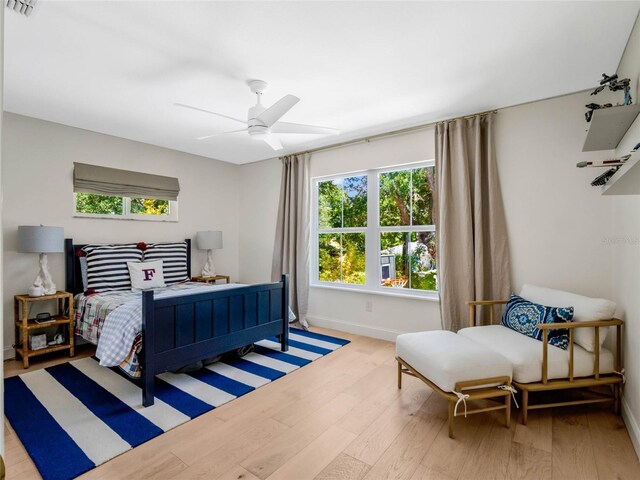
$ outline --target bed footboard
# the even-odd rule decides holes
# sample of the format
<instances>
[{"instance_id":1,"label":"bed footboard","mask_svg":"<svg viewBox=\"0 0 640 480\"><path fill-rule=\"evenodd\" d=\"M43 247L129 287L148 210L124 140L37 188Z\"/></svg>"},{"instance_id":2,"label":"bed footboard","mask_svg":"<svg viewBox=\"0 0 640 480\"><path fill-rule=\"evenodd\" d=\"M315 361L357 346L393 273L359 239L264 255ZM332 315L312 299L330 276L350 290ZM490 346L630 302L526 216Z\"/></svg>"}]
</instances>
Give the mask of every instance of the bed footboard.
<instances>
[{"instance_id":1,"label":"bed footboard","mask_svg":"<svg viewBox=\"0 0 640 480\"><path fill-rule=\"evenodd\" d=\"M147 407L154 404L154 378L158 374L177 369L185 365L218 355L275 335L279 337L282 352L288 350L288 278L283 274L281 282L256 285L161 299L154 299L153 291L142 292L142 333L143 345L141 354L142 368L143 405Z\"/></svg>"}]
</instances>

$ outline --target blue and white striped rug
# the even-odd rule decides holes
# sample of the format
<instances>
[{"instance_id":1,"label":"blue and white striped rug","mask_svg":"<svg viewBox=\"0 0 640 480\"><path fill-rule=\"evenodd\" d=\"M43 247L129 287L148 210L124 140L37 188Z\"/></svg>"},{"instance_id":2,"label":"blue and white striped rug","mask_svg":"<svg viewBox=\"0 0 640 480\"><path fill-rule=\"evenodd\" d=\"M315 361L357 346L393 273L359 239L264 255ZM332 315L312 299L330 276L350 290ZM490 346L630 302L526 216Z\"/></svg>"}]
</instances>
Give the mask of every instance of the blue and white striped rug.
<instances>
[{"instance_id":1,"label":"blue and white striped rug","mask_svg":"<svg viewBox=\"0 0 640 480\"><path fill-rule=\"evenodd\" d=\"M5 379L5 414L44 479L68 479L73 478L177 426L283 376L350 342L339 338L291 328L289 352L279 352L279 344L275 337L255 343L255 351L241 358L216 363L191 374L165 373L156 377L155 405L144 409L141 404L141 389L135 382L117 371L99 366L95 358L85 358Z\"/></svg>"}]
</instances>

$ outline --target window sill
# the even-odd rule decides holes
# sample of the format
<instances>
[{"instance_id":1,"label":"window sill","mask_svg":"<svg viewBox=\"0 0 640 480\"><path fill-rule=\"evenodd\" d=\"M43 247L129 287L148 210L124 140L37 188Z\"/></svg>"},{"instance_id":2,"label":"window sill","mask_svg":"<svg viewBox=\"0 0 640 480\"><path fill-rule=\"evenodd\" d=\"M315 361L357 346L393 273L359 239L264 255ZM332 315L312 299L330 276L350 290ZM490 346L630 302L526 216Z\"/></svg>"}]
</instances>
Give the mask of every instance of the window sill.
<instances>
[{"instance_id":1,"label":"window sill","mask_svg":"<svg viewBox=\"0 0 640 480\"><path fill-rule=\"evenodd\" d=\"M388 296L402 298L406 298L414 300L437 302L439 302L439 294L436 292L432 292L415 294L404 292L396 292L389 288L390 291L366 288L367 287L357 287L337 286L329 284L314 284L310 284L310 288L333 290L344 292L375 295Z\"/></svg>"},{"instance_id":2,"label":"window sill","mask_svg":"<svg viewBox=\"0 0 640 480\"><path fill-rule=\"evenodd\" d=\"M128 221L143 222L153 222L174 223L178 223L177 219L146 218L135 218L126 216L106 215L78 214L74 214L73 218L108 220Z\"/></svg>"}]
</instances>

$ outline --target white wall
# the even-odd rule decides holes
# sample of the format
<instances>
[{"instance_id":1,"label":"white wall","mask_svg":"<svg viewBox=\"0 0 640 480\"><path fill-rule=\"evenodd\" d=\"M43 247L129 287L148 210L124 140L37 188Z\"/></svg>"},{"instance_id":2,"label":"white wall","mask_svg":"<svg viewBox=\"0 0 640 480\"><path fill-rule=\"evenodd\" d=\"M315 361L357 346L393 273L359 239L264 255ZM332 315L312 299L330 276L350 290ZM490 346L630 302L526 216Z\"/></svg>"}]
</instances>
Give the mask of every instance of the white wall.
<instances>
[{"instance_id":1,"label":"white wall","mask_svg":"<svg viewBox=\"0 0 640 480\"><path fill-rule=\"evenodd\" d=\"M238 212L238 167L231 164L22 116L5 113L2 139L4 212L3 219L4 261L4 335L5 357L14 355L8 347L13 343L13 331L11 325L13 314L12 296L16 294L24 293L37 274L37 255L17 253L17 226L42 224L64 227L65 235L80 243L94 242L169 241L193 238L198 230L223 230L225 248L216 252L216 267L219 272L231 275L233 281L238 279L238 237L239 233ZM74 161L177 177L180 181L179 210L179 223L74 218L72 175ZM49 254L51 272L59 289L64 289L64 266L62 254ZM192 266L194 275L205 262L204 252L196 250L194 244Z\"/></svg>"},{"instance_id":2,"label":"white wall","mask_svg":"<svg viewBox=\"0 0 640 480\"><path fill-rule=\"evenodd\" d=\"M600 188L590 186L590 182L603 171L596 169L577 169L576 162L602 159L608 152L581 153L585 137L584 105L589 102L589 92L584 92L501 110L496 117L496 146L498 166L506 213L512 263L512 286L517 292L524 283L531 283L593 296L611 297L611 253L601 240L611 229L611 198L600 196Z\"/></svg>"},{"instance_id":3,"label":"white wall","mask_svg":"<svg viewBox=\"0 0 640 480\"><path fill-rule=\"evenodd\" d=\"M588 295L611 296L612 253L602 240L612 229L611 209L612 199L601 197L599 190L588 185L598 172L592 169L576 169L578 161L602 158L603 152L581 153L586 127L583 117L585 100L589 96L585 92L501 110L497 115L495 137L499 171L506 212L512 258L512 285L516 291L526 282L565 289ZM438 303L428 300L350 292L311 287L309 303L309 317L314 324L391 339L398 333L440 328ZM432 159L435 154L433 127L424 130L312 154L311 177L342 173ZM252 178L256 181L243 190L242 236L262 231L276 219L279 189L266 184L280 178L280 163L272 160L241 166L243 179ZM268 229L260 243L259 252L246 263L241 262L241 277L268 281L273 243L272 230ZM364 310L368 301L372 303L372 313Z\"/></svg>"},{"instance_id":4,"label":"white wall","mask_svg":"<svg viewBox=\"0 0 640 480\"><path fill-rule=\"evenodd\" d=\"M239 171L240 183L242 187L239 206L240 230L239 256L240 280L245 283L271 282L271 262L275 237L276 224L281 178L281 163L279 159L273 159L240 166Z\"/></svg>"},{"instance_id":5,"label":"white wall","mask_svg":"<svg viewBox=\"0 0 640 480\"><path fill-rule=\"evenodd\" d=\"M620 314L625 321L623 333L624 360L627 382L624 388L623 415L638 455L640 456L640 299L640 195L613 197L613 227L608 238L608 247L613 252L613 297L621 308ZM617 72L621 78L631 78L633 101L639 102L640 84L640 23L637 21ZM640 118L636 120L615 151L617 155L627 154L640 140Z\"/></svg>"}]
</instances>

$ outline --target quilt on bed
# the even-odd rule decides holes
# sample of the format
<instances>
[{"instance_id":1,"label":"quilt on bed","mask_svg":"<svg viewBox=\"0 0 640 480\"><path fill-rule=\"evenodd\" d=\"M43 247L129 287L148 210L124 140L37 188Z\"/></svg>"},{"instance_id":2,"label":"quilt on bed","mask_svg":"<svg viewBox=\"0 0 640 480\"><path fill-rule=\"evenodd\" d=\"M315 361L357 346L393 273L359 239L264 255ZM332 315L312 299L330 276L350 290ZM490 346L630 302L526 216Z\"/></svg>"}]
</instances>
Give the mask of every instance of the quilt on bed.
<instances>
[{"instance_id":1,"label":"quilt on bed","mask_svg":"<svg viewBox=\"0 0 640 480\"><path fill-rule=\"evenodd\" d=\"M78 294L75 298L75 328L76 334L97 346L96 355L102 366L111 367L119 366L124 372L133 377L141 377L141 367L137 359L142 345L141 337L142 323L142 307L141 292L119 291L97 294ZM218 285L187 282L153 291L155 298L166 298L223 289L243 287L239 284L222 284Z\"/></svg>"}]
</instances>

